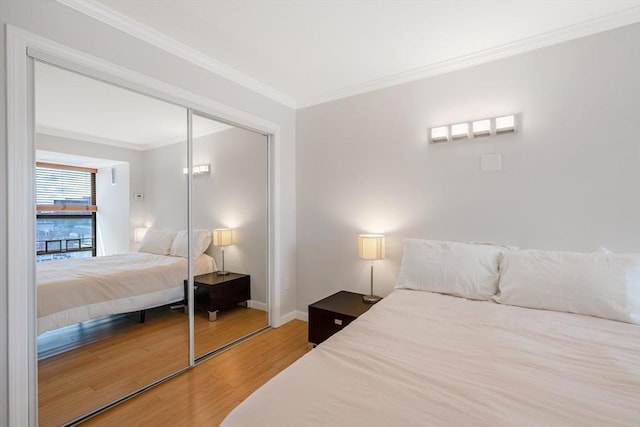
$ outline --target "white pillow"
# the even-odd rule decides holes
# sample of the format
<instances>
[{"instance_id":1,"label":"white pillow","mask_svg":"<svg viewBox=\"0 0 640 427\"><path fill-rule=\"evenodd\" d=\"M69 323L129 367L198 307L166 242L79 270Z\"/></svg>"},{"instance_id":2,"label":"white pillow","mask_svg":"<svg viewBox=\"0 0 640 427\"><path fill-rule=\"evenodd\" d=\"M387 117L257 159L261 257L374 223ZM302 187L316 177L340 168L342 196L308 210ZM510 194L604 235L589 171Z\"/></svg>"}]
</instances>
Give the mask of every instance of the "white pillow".
<instances>
[{"instance_id":1,"label":"white pillow","mask_svg":"<svg viewBox=\"0 0 640 427\"><path fill-rule=\"evenodd\" d=\"M480 245L455 242L408 239L404 241L404 251L401 268L396 288L401 289L411 289L441 293L478 300L488 300L496 293L498 282L498 269L499 261L506 248L492 245Z\"/></svg>"},{"instance_id":2,"label":"white pillow","mask_svg":"<svg viewBox=\"0 0 640 427\"><path fill-rule=\"evenodd\" d=\"M139 252L146 252L161 255L168 255L176 233L174 231L149 229L146 234L141 243L140 242Z\"/></svg>"},{"instance_id":3,"label":"white pillow","mask_svg":"<svg viewBox=\"0 0 640 427\"><path fill-rule=\"evenodd\" d=\"M622 254L600 251L592 254L535 250L521 250L507 253L502 260L498 295L494 299L498 303L541 309L583 314L631 323L640 324L640 255Z\"/></svg>"},{"instance_id":4,"label":"white pillow","mask_svg":"<svg viewBox=\"0 0 640 427\"><path fill-rule=\"evenodd\" d=\"M205 252L211 243L212 235L209 230L199 229L193 229L193 258L196 259ZM178 232L171 246L169 254L172 256L184 257L188 257L188 235L186 230Z\"/></svg>"}]
</instances>

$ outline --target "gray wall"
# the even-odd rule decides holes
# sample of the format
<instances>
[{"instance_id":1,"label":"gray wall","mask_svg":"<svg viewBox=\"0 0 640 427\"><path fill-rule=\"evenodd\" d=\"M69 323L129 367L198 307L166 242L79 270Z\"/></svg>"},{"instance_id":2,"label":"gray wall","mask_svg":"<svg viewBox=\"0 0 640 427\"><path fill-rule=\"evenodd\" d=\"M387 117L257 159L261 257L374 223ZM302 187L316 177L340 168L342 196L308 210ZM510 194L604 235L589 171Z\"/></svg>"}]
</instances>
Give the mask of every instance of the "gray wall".
<instances>
[{"instance_id":1,"label":"gray wall","mask_svg":"<svg viewBox=\"0 0 640 427\"><path fill-rule=\"evenodd\" d=\"M384 296L394 287L402 255L402 239L411 237L463 241L493 241L529 248L581 251L593 251L602 246L617 252L640 252L640 142L637 122L640 115L640 23L465 70L299 110L297 117L298 310L306 312L306 305L339 289L367 292L369 281L369 264L357 258L356 235L362 232L384 232L387 237L387 259L375 262L376 290ZM522 112L522 126L517 134L438 144L428 144L428 127L508 114ZM501 152L503 167L502 172L480 172L480 155Z\"/></svg>"}]
</instances>

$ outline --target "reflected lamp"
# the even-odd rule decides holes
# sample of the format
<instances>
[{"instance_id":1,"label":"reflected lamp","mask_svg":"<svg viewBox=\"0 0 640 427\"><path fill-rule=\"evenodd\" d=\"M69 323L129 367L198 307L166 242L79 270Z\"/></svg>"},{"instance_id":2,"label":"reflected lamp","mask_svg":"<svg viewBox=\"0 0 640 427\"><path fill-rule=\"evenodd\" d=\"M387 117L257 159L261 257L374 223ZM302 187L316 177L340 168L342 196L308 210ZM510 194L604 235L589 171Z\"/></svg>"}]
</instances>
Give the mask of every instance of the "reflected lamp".
<instances>
[{"instance_id":1,"label":"reflected lamp","mask_svg":"<svg viewBox=\"0 0 640 427\"><path fill-rule=\"evenodd\" d=\"M228 228L223 228L219 229L213 229L213 245L221 247L222 270L217 271L217 275L223 276L229 274L229 272L225 270L224 261L224 246L232 245L232 230Z\"/></svg>"}]
</instances>

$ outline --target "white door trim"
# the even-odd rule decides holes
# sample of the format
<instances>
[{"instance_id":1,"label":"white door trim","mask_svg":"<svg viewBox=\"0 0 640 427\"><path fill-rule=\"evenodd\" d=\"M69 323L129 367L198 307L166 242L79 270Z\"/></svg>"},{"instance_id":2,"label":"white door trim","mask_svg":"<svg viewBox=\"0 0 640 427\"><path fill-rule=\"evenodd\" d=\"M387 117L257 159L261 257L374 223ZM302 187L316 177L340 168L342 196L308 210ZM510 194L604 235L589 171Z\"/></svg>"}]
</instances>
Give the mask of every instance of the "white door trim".
<instances>
[{"instance_id":1,"label":"white door trim","mask_svg":"<svg viewBox=\"0 0 640 427\"><path fill-rule=\"evenodd\" d=\"M34 279L35 275L34 234L34 184L33 180L34 144L33 123L28 123L33 117L32 93L33 83L33 61L26 56L27 40L21 32L12 31L7 25L6 41L7 63L7 246L7 306L8 346L7 350L8 390L8 426L37 426L37 392L35 336L35 294Z\"/></svg>"},{"instance_id":2,"label":"white door trim","mask_svg":"<svg viewBox=\"0 0 640 427\"><path fill-rule=\"evenodd\" d=\"M34 163L33 60L27 55L112 83L189 108L213 115L232 123L270 135L271 151L269 172L271 207L269 229L270 244L268 286L270 322L274 326L280 326L280 284L282 255L280 234L281 178L281 130L278 124L114 64L12 26L7 24L7 175L8 195L7 218L8 222L7 247L11 250L7 252L8 312L8 352L9 426L37 426L37 385L34 250L34 189L32 169Z\"/></svg>"}]
</instances>

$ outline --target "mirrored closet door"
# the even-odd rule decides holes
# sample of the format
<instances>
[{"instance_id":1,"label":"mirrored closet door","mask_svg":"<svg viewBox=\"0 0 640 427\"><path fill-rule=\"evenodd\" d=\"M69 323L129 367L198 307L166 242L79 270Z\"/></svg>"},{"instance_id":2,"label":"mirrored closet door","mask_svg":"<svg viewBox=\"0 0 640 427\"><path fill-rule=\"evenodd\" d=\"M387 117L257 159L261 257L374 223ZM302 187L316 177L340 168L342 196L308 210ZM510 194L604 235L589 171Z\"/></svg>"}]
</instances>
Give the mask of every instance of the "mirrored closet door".
<instances>
[{"instance_id":1,"label":"mirrored closet door","mask_svg":"<svg viewBox=\"0 0 640 427\"><path fill-rule=\"evenodd\" d=\"M268 325L267 306L268 191L268 137L256 132L222 123L202 114L193 113L193 186L192 194L193 254L197 257L194 272L194 317L195 357L200 358ZM206 257L214 263L216 272L200 274L198 263L205 262L198 257ZM211 245L204 244L207 234L212 236Z\"/></svg>"},{"instance_id":2,"label":"mirrored closet door","mask_svg":"<svg viewBox=\"0 0 640 427\"><path fill-rule=\"evenodd\" d=\"M35 61L36 177L36 273L39 426L64 425L189 366L189 320L183 309L184 281L188 276L187 241L179 239L187 230L188 187L183 168L187 163L187 109L72 72Z\"/></svg>"},{"instance_id":3,"label":"mirrored closet door","mask_svg":"<svg viewBox=\"0 0 640 427\"><path fill-rule=\"evenodd\" d=\"M182 371L236 341L269 326L269 266L269 137L202 113L36 60L34 67L35 142L36 222L36 281L38 376L38 420L40 426L58 426L77 422L149 386Z\"/></svg>"}]
</instances>

